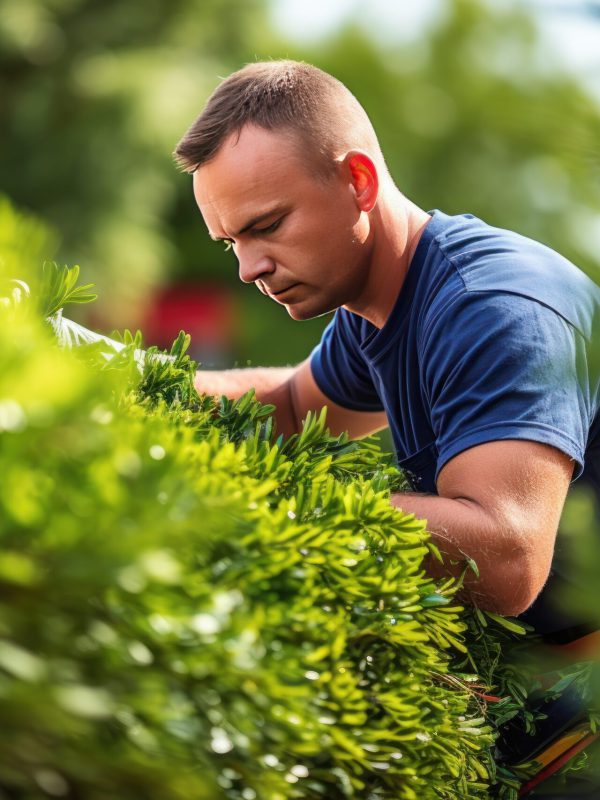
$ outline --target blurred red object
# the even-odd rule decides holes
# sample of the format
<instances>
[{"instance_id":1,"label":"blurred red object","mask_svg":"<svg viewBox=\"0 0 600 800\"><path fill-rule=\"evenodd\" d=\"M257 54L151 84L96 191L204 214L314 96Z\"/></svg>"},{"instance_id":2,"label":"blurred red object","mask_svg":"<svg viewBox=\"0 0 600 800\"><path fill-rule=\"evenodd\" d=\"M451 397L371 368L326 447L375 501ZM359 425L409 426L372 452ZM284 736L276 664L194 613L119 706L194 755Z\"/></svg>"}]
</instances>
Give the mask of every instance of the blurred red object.
<instances>
[{"instance_id":1,"label":"blurred red object","mask_svg":"<svg viewBox=\"0 0 600 800\"><path fill-rule=\"evenodd\" d=\"M145 346L155 345L164 349L168 349L181 329L191 334L190 354L194 360L200 361L209 366L221 366L230 359L235 347L237 313L235 297L229 288L217 283L184 282L164 287L156 292L148 303L142 328Z\"/></svg>"}]
</instances>

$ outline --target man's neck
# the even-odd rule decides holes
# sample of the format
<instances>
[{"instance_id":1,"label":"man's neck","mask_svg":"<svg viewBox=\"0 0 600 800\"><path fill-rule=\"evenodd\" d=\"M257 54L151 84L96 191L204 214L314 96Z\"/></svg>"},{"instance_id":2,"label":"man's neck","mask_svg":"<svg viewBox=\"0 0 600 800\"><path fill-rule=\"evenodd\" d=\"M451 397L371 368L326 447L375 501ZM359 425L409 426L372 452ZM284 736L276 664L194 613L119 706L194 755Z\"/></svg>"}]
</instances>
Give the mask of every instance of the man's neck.
<instances>
[{"instance_id":1,"label":"man's neck","mask_svg":"<svg viewBox=\"0 0 600 800\"><path fill-rule=\"evenodd\" d=\"M387 198L383 193L371 217L374 237L373 250L370 260L368 279L364 290L356 301L345 306L346 309L363 317L377 327L382 328L389 317L404 283L409 267L423 230L431 218L429 214L411 202L394 187L387 192Z\"/></svg>"}]
</instances>

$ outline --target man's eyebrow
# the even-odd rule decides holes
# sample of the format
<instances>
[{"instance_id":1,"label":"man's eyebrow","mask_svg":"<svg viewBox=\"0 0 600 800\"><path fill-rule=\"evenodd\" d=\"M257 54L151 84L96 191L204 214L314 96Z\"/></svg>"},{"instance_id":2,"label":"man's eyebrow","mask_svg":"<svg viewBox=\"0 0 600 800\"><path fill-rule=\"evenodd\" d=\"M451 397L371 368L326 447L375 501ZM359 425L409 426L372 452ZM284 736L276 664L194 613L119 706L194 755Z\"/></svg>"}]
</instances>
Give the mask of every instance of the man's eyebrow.
<instances>
[{"instance_id":1,"label":"man's eyebrow","mask_svg":"<svg viewBox=\"0 0 600 800\"><path fill-rule=\"evenodd\" d=\"M246 232L261 222L273 216L286 210L286 206L282 205L279 205L253 218L244 225L234 236L238 236ZM231 237L211 236L214 241L223 241L221 240L229 241Z\"/></svg>"}]
</instances>

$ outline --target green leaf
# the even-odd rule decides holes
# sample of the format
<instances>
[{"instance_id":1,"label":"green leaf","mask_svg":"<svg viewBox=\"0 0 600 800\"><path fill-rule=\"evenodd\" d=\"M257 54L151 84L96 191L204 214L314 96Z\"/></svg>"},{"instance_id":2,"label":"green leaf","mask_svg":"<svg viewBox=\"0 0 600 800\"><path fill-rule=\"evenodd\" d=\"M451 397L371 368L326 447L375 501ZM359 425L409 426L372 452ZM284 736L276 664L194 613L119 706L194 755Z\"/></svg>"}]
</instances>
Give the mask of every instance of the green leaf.
<instances>
[{"instance_id":1,"label":"green leaf","mask_svg":"<svg viewBox=\"0 0 600 800\"><path fill-rule=\"evenodd\" d=\"M435 593L425 597L420 600L420 604L425 608L449 605L450 600L449 598L439 594Z\"/></svg>"},{"instance_id":2,"label":"green leaf","mask_svg":"<svg viewBox=\"0 0 600 800\"><path fill-rule=\"evenodd\" d=\"M500 626L514 633L521 635L525 635L531 628L524 623L488 611L484 611L485 615L496 622Z\"/></svg>"}]
</instances>

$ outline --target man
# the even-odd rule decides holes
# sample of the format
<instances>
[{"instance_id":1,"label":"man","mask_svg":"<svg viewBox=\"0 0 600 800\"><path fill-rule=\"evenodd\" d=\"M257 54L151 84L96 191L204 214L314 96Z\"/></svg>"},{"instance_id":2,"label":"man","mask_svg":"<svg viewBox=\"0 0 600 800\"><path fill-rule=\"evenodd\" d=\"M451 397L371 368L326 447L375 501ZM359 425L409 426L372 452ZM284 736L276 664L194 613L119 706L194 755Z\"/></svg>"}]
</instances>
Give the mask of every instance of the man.
<instances>
[{"instance_id":1,"label":"man","mask_svg":"<svg viewBox=\"0 0 600 800\"><path fill-rule=\"evenodd\" d=\"M589 372L589 349L598 314L600 291L583 273L552 250L514 233L493 228L469 215L450 217L438 211L429 214L408 200L393 183L368 116L353 95L335 78L309 65L288 61L250 64L222 82L176 149L177 162L192 175L196 201L212 238L234 248L241 276L299 321L337 310L313 354L297 367L197 373L198 391L236 397L253 387L261 401L275 404L278 429L288 434L298 430L308 411L327 406L330 430L360 437L390 425L400 466L412 474L415 492L391 497L394 504L427 520L434 541L447 556L445 569L458 573L467 556L477 563L479 575L469 574L465 585L473 604L506 615L528 614L539 630L550 635L570 626L554 607L549 615L544 593L535 604L550 573L559 521L570 481L581 475L598 446L598 379ZM429 563L429 569L442 575L440 565Z\"/></svg>"}]
</instances>

